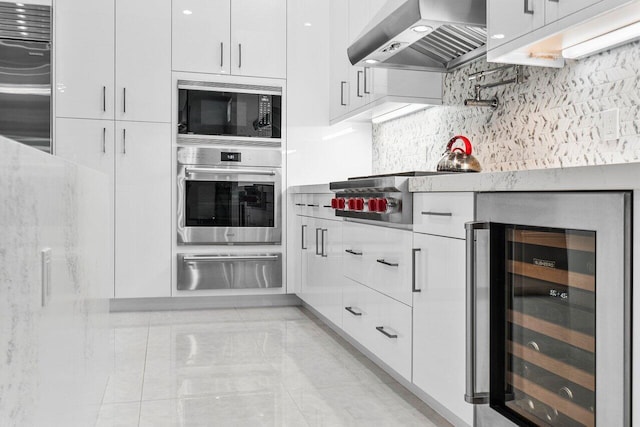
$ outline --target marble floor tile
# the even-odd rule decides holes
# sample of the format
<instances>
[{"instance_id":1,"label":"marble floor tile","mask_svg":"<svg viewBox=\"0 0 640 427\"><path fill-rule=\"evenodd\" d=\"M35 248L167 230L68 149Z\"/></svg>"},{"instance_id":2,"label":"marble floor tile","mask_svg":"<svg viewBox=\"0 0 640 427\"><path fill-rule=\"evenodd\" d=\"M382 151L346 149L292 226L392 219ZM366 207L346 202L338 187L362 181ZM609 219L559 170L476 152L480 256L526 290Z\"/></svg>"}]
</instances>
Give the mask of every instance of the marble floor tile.
<instances>
[{"instance_id":1,"label":"marble floor tile","mask_svg":"<svg viewBox=\"0 0 640 427\"><path fill-rule=\"evenodd\" d=\"M180 311L172 312L116 313L111 322L112 342L115 351L114 372L109 379L97 423L98 427L141 426L332 426L415 426L438 427L451 425L430 408L398 383L389 375L305 310L297 307L275 307L271 308Z\"/></svg>"}]
</instances>

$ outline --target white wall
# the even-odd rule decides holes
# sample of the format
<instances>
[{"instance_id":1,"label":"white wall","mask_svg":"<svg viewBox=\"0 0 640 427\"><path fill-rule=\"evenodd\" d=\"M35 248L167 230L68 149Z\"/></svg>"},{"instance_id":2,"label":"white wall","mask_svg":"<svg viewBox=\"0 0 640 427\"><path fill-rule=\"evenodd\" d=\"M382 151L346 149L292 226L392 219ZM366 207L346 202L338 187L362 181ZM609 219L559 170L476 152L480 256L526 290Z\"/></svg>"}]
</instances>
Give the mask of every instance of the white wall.
<instances>
[{"instance_id":1,"label":"white wall","mask_svg":"<svg viewBox=\"0 0 640 427\"><path fill-rule=\"evenodd\" d=\"M78 167L60 159L0 137L0 268L0 426L94 426L111 364L112 350L109 345L108 322L108 299L112 289L106 272L107 246L107 177L99 173ZM42 307L41 264L40 252L44 247L52 248L52 259L50 297L46 306Z\"/></svg>"}]
</instances>

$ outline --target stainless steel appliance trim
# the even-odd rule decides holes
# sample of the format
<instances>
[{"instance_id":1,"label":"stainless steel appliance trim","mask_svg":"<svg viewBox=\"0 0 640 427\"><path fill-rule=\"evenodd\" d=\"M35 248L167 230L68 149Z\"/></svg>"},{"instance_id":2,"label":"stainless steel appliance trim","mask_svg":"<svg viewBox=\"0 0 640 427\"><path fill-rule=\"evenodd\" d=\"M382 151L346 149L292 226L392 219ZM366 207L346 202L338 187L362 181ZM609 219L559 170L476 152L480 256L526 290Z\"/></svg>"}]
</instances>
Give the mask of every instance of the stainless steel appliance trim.
<instances>
[{"instance_id":1,"label":"stainless steel appliance trim","mask_svg":"<svg viewBox=\"0 0 640 427\"><path fill-rule=\"evenodd\" d=\"M477 377L476 362L477 347L476 326L477 298L476 294L475 269L476 249L475 238L477 230L489 230L490 224L486 222L469 222L465 224L466 234L466 380L465 401L474 405L488 403L489 399L489 393L484 391L480 392L476 391L476 381Z\"/></svg>"},{"instance_id":2,"label":"stainless steel appliance trim","mask_svg":"<svg viewBox=\"0 0 640 427\"><path fill-rule=\"evenodd\" d=\"M281 167L282 163L282 154L280 150L257 148L244 148L227 145L223 147L199 146L179 147L177 151L177 159L178 165L183 165L189 168L220 168L225 174L227 170L243 170L243 168L250 168L256 170L259 168L269 168L277 173ZM240 153L242 157L241 162L230 162L226 160L222 160L222 152Z\"/></svg>"},{"instance_id":3,"label":"stainless steel appliance trim","mask_svg":"<svg viewBox=\"0 0 640 427\"><path fill-rule=\"evenodd\" d=\"M244 146L251 147L270 147L279 148L282 142L282 138L265 138L253 137L249 138L245 137L221 136L211 135L197 135L179 134L177 138L178 144L193 145L202 145L209 146L214 145L227 146L232 145L238 147Z\"/></svg>"},{"instance_id":4,"label":"stainless steel appliance trim","mask_svg":"<svg viewBox=\"0 0 640 427\"><path fill-rule=\"evenodd\" d=\"M196 255L194 256L186 256L183 258L183 262L213 262L236 261L250 261L255 260L276 261L280 258L276 255L253 255L249 256L239 255L221 255L217 256L209 255Z\"/></svg>"},{"instance_id":5,"label":"stainless steel appliance trim","mask_svg":"<svg viewBox=\"0 0 640 427\"><path fill-rule=\"evenodd\" d=\"M412 292L415 293L420 293L421 289L416 288L416 255L422 250L419 248L416 248L412 249Z\"/></svg>"},{"instance_id":6,"label":"stainless steel appliance trim","mask_svg":"<svg viewBox=\"0 0 640 427\"><path fill-rule=\"evenodd\" d=\"M397 267L400 265L397 263L391 263L383 259L376 259L376 262L384 265L393 267Z\"/></svg>"},{"instance_id":7,"label":"stainless steel appliance trim","mask_svg":"<svg viewBox=\"0 0 640 427\"><path fill-rule=\"evenodd\" d=\"M191 167L186 167L184 172L188 175L196 174L200 173L205 174L217 174L250 175L262 175L275 176L277 172L272 170L249 169L237 169L213 168Z\"/></svg>"},{"instance_id":8,"label":"stainless steel appliance trim","mask_svg":"<svg viewBox=\"0 0 640 427\"><path fill-rule=\"evenodd\" d=\"M211 91L233 92L240 93L247 93L271 95L275 95L282 96L282 87L275 86L255 85L240 84L217 82L208 82L189 80L178 80L178 89L206 90Z\"/></svg>"},{"instance_id":9,"label":"stainless steel appliance trim","mask_svg":"<svg viewBox=\"0 0 640 427\"><path fill-rule=\"evenodd\" d=\"M353 310L353 307L349 306L350 307L345 307L345 310L352 314L352 315L357 316L362 316L363 313L361 312L357 312Z\"/></svg>"},{"instance_id":10,"label":"stainless steel appliance trim","mask_svg":"<svg viewBox=\"0 0 640 427\"><path fill-rule=\"evenodd\" d=\"M386 331L385 332L384 326L377 326L376 329L378 331L387 337L391 339L397 339L399 335L395 334L391 334Z\"/></svg>"}]
</instances>

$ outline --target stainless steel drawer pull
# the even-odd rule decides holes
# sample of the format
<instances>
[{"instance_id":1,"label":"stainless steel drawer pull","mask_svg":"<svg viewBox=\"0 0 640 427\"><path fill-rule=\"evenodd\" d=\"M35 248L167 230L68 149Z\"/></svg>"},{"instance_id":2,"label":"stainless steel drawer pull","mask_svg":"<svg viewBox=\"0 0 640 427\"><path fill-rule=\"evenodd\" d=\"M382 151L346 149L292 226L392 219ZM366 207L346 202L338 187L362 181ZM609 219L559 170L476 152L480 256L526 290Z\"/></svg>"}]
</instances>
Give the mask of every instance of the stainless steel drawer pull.
<instances>
[{"instance_id":1,"label":"stainless steel drawer pull","mask_svg":"<svg viewBox=\"0 0 640 427\"><path fill-rule=\"evenodd\" d=\"M350 254L358 256L362 256L364 254L361 252L359 252L348 249L347 249L344 251Z\"/></svg>"},{"instance_id":2,"label":"stainless steel drawer pull","mask_svg":"<svg viewBox=\"0 0 640 427\"><path fill-rule=\"evenodd\" d=\"M326 245L325 232L328 236L328 229L322 229L321 232L322 245L321 248L321 256L324 257L328 257L328 255L326 251Z\"/></svg>"},{"instance_id":3,"label":"stainless steel drawer pull","mask_svg":"<svg viewBox=\"0 0 640 427\"><path fill-rule=\"evenodd\" d=\"M316 249L315 254L319 256L322 256L322 253L319 244L321 243L319 234L322 233L322 229L320 228L316 228L316 235L315 233L316 240L315 238Z\"/></svg>"},{"instance_id":4,"label":"stainless steel drawer pull","mask_svg":"<svg viewBox=\"0 0 640 427\"><path fill-rule=\"evenodd\" d=\"M183 258L183 262L215 262L238 261L277 261L279 257L276 255L258 255L252 256L238 255L236 256L192 256Z\"/></svg>"},{"instance_id":5,"label":"stainless steel drawer pull","mask_svg":"<svg viewBox=\"0 0 640 427\"><path fill-rule=\"evenodd\" d=\"M295 206L305 206L305 204L301 203L296 203Z\"/></svg>"},{"instance_id":6,"label":"stainless steel drawer pull","mask_svg":"<svg viewBox=\"0 0 640 427\"><path fill-rule=\"evenodd\" d=\"M103 86L102 97L102 108L103 112L106 112L106 86Z\"/></svg>"},{"instance_id":7,"label":"stainless steel drawer pull","mask_svg":"<svg viewBox=\"0 0 640 427\"><path fill-rule=\"evenodd\" d=\"M307 225L302 225L301 228L301 238L302 240L301 245L301 249L304 250L308 249L305 244L305 231L307 227Z\"/></svg>"},{"instance_id":8,"label":"stainless steel drawer pull","mask_svg":"<svg viewBox=\"0 0 640 427\"><path fill-rule=\"evenodd\" d=\"M427 216L438 216L451 217L453 213L449 212L440 212L426 211L422 211L421 214Z\"/></svg>"},{"instance_id":9,"label":"stainless steel drawer pull","mask_svg":"<svg viewBox=\"0 0 640 427\"><path fill-rule=\"evenodd\" d=\"M376 262L378 262L378 263L393 267L397 267L400 265L397 263L392 263L388 262L383 259L377 259Z\"/></svg>"},{"instance_id":10,"label":"stainless steel drawer pull","mask_svg":"<svg viewBox=\"0 0 640 427\"><path fill-rule=\"evenodd\" d=\"M531 9L529 4L530 0L524 0L524 12L525 14L529 14L533 15L534 13L535 12Z\"/></svg>"},{"instance_id":11,"label":"stainless steel drawer pull","mask_svg":"<svg viewBox=\"0 0 640 427\"><path fill-rule=\"evenodd\" d=\"M332 208L332 206L330 205L323 205L324 208Z\"/></svg>"},{"instance_id":12,"label":"stainless steel drawer pull","mask_svg":"<svg viewBox=\"0 0 640 427\"><path fill-rule=\"evenodd\" d=\"M123 90L123 113L126 113L126 87L124 87Z\"/></svg>"},{"instance_id":13,"label":"stainless steel drawer pull","mask_svg":"<svg viewBox=\"0 0 640 427\"><path fill-rule=\"evenodd\" d=\"M398 337L398 335L389 333L384 330L384 326L379 326L375 328L377 330L384 335L389 338L393 339L397 339Z\"/></svg>"},{"instance_id":14,"label":"stainless steel drawer pull","mask_svg":"<svg viewBox=\"0 0 640 427\"><path fill-rule=\"evenodd\" d=\"M345 85L348 83L345 81L341 81L341 98L340 105L343 106L347 106L347 104L345 101L344 95L345 89L344 91Z\"/></svg>"},{"instance_id":15,"label":"stainless steel drawer pull","mask_svg":"<svg viewBox=\"0 0 640 427\"><path fill-rule=\"evenodd\" d=\"M319 205L315 204L307 204L308 207L319 207Z\"/></svg>"},{"instance_id":16,"label":"stainless steel drawer pull","mask_svg":"<svg viewBox=\"0 0 640 427\"><path fill-rule=\"evenodd\" d=\"M420 248L416 248L412 250L412 256L413 254L412 261L412 292L415 293L420 293L421 289L416 288L416 254L422 250Z\"/></svg>"},{"instance_id":17,"label":"stainless steel drawer pull","mask_svg":"<svg viewBox=\"0 0 640 427\"><path fill-rule=\"evenodd\" d=\"M222 68L224 64L224 44L222 41L220 44L220 67Z\"/></svg>"},{"instance_id":18,"label":"stainless steel drawer pull","mask_svg":"<svg viewBox=\"0 0 640 427\"><path fill-rule=\"evenodd\" d=\"M102 138L102 152L105 153L106 153L106 127L103 127Z\"/></svg>"},{"instance_id":19,"label":"stainless steel drawer pull","mask_svg":"<svg viewBox=\"0 0 640 427\"><path fill-rule=\"evenodd\" d=\"M187 167L185 170L186 175L201 173L210 174L235 175L267 175L272 176L276 175L276 172L272 170L238 169L211 168L210 168Z\"/></svg>"},{"instance_id":20,"label":"stainless steel drawer pull","mask_svg":"<svg viewBox=\"0 0 640 427\"><path fill-rule=\"evenodd\" d=\"M363 313L354 311L352 307L345 307L345 310L349 312L355 316L362 316Z\"/></svg>"}]
</instances>

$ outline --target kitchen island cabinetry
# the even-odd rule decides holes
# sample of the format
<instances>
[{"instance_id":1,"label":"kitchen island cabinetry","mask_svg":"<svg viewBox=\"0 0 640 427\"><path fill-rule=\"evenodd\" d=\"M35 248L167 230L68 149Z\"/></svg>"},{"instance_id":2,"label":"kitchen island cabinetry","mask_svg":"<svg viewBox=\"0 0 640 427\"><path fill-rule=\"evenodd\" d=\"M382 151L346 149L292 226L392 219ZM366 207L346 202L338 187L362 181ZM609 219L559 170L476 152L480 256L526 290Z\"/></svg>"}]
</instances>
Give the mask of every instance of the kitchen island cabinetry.
<instances>
[{"instance_id":1,"label":"kitchen island cabinetry","mask_svg":"<svg viewBox=\"0 0 640 427\"><path fill-rule=\"evenodd\" d=\"M286 0L173 0L172 22L173 70L177 71L275 78L286 78Z\"/></svg>"}]
</instances>

